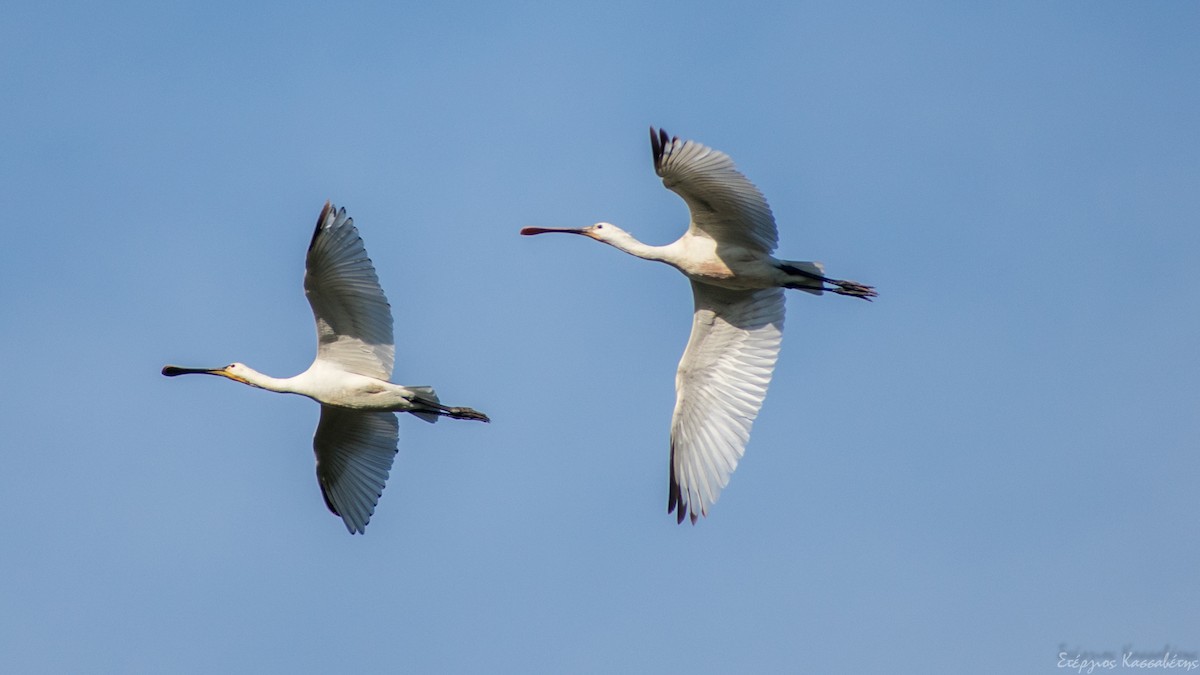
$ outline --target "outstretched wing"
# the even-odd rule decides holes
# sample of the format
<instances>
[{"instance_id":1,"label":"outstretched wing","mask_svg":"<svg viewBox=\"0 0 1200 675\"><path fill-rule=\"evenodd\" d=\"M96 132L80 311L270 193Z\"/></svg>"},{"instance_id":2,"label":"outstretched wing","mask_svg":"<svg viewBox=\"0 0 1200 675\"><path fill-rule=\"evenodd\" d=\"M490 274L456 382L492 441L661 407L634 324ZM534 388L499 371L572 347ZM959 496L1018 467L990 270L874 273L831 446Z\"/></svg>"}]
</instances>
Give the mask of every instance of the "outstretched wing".
<instances>
[{"instance_id":1,"label":"outstretched wing","mask_svg":"<svg viewBox=\"0 0 1200 675\"><path fill-rule=\"evenodd\" d=\"M389 304L359 234L344 209L337 209L327 202L320 216L307 253L304 287L316 321L318 341L317 359L330 361L349 372L386 380L391 376L394 360L394 346L392 318Z\"/></svg>"},{"instance_id":2,"label":"outstretched wing","mask_svg":"<svg viewBox=\"0 0 1200 675\"><path fill-rule=\"evenodd\" d=\"M677 399L672 421L668 512L676 511L680 524L689 513L693 523L715 503L742 456L754 421L762 405L779 352L785 308L782 288L747 291L732 291L692 281L695 309L692 333L679 365L676 380Z\"/></svg>"},{"instance_id":3,"label":"outstretched wing","mask_svg":"<svg viewBox=\"0 0 1200 675\"><path fill-rule=\"evenodd\" d=\"M340 516L351 534L364 532L384 488L397 450L398 424L395 414L390 412L363 412L322 405L320 419L314 438L317 477L327 506L335 514Z\"/></svg>"},{"instance_id":4,"label":"outstretched wing","mask_svg":"<svg viewBox=\"0 0 1200 675\"><path fill-rule=\"evenodd\" d=\"M651 126L650 133L656 174L663 178L664 186L680 195L688 205L691 215L689 231L694 235L706 236L723 244L736 245L753 251L771 254L778 244L777 228L771 211L762 193L737 169L728 155L693 141L683 141Z\"/></svg>"}]
</instances>

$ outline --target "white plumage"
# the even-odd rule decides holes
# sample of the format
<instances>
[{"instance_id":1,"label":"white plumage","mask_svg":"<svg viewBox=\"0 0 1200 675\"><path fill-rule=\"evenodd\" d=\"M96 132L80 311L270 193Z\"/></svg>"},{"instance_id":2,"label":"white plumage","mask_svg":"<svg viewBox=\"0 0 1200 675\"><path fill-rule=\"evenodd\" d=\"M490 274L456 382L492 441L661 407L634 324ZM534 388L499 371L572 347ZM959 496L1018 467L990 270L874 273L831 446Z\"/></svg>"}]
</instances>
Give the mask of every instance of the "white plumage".
<instances>
[{"instance_id":1,"label":"white plumage","mask_svg":"<svg viewBox=\"0 0 1200 675\"><path fill-rule=\"evenodd\" d=\"M487 416L469 408L441 406L435 391L429 386L402 386L390 383L395 353L391 309L358 232L344 210L325 203L307 252L304 287L315 318L318 343L316 359L305 372L290 378L272 378L239 363L216 369L163 367L163 375L200 374L216 375L271 391L304 395L321 403L321 416L314 438L317 478L328 508L341 517L351 534L364 532L384 488L396 452L398 425L394 412L410 412L432 423L440 416L488 422Z\"/></svg>"},{"instance_id":2,"label":"white plumage","mask_svg":"<svg viewBox=\"0 0 1200 675\"><path fill-rule=\"evenodd\" d=\"M678 523L690 516L693 523L715 503L742 456L755 419L764 399L779 352L784 316L784 287L819 294L825 291L869 300L876 295L874 288L854 282L827 278L820 263L778 260L772 256L778 242L777 226L764 196L737 170L728 155L692 141L681 141L651 127L651 143L656 171L666 187L683 197L692 217L686 234L667 246L647 246L613 224L600 222L585 228L523 228L522 235L561 232L585 235L641 258L673 265L691 279L695 305L692 332L676 373L676 403L672 419L668 512L676 512Z\"/></svg>"}]
</instances>

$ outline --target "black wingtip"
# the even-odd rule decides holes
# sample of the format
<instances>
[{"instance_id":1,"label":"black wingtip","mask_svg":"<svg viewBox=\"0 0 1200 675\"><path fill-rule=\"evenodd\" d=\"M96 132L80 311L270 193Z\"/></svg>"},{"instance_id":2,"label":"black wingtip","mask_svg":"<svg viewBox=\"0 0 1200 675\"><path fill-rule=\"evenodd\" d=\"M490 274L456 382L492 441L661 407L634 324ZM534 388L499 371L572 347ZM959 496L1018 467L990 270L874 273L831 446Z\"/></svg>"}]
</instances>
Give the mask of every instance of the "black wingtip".
<instances>
[{"instance_id":1,"label":"black wingtip","mask_svg":"<svg viewBox=\"0 0 1200 675\"><path fill-rule=\"evenodd\" d=\"M331 201L327 200L317 220L315 228L308 249L311 250L315 244L322 229L322 226L329 214L334 208Z\"/></svg>"},{"instance_id":2,"label":"black wingtip","mask_svg":"<svg viewBox=\"0 0 1200 675\"><path fill-rule=\"evenodd\" d=\"M687 506L683 503L681 490L678 482L676 478L674 457L675 453L674 443L671 447L669 470L669 484L668 513L676 512L677 524L681 524L687 515ZM693 523L694 525L695 519L693 514Z\"/></svg>"},{"instance_id":3,"label":"black wingtip","mask_svg":"<svg viewBox=\"0 0 1200 675\"><path fill-rule=\"evenodd\" d=\"M657 131L654 126L651 125L649 129L653 160L656 170L659 167L661 162L662 146L659 140Z\"/></svg>"},{"instance_id":4,"label":"black wingtip","mask_svg":"<svg viewBox=\"0 0 1200 675\"><path fill-rule=\"evenodd\" d=\"M669 146L677 139L670 136L665 130L660 128L656 130L652 125L650 128L650 134L656 172L661 173L664 156Z\"/></svg>"}]
</instances>

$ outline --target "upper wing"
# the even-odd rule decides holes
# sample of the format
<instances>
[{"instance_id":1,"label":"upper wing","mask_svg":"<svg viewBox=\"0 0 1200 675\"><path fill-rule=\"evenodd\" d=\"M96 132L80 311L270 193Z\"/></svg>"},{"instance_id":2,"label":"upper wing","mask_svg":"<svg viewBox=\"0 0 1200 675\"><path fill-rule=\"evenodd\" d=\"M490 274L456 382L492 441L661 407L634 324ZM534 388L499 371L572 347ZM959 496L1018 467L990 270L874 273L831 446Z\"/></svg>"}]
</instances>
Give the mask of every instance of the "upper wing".
<instances>
[{"instance_id":1,"label":"upper wing","mask_svg":"<svg viewBox=\"0 0 1200 675\"><path fill-rule=\"evenodd\" d=\"M676 381L677 399L672 422L668 512L677 510L678 523L690 512L693 524L715 502L743 454L754 421L765 397L780 347L785 306L782 288L774 288L751 291L732 291L692 281L695 309L692 333L679 366Z\"/></svg>"},{"instance_id":2,"label":"upper wing","mask_svg":"<svg viewBox=\"0 0 1200 675\"><path fill-rule=\"evenodd\" d=\"M359 234L344 209L336 209L327 202L320 216L307 253L304 287L317 324L318 346L317 358L332 361L346 371L385 380L390 379L394 361L393 325L389 304Z\"/></svg>"},{"instance_id":3,"label":"upper wing","mask_svg":"<svg viewBox=\"0 0 1200 675\"><path fill-rule=\"evenodd\" d=\"M681 141L651 127L650 133L656 173L663 179L664 186L680 195L686 201L691 213L690 233L707 236L719 242L726 243L769 254L775 250L778 242L777 228L771 211L762 193L736 169L728 155L693 141Z\"/></svg>"},{"instance_id":4,"label":"upper wing","mask_svg":"<svg viewBox=\"0 0 1200 675\"><path fill-rule=\"evenodd\" d=\"M322 405L320 419L314 438L317 476L326 504L333 513L341 517L351 534L364 532L385 485L395 455L398 436L398 424L395 414L390 412L363 412Z\"/></svg>"}]
</instances>

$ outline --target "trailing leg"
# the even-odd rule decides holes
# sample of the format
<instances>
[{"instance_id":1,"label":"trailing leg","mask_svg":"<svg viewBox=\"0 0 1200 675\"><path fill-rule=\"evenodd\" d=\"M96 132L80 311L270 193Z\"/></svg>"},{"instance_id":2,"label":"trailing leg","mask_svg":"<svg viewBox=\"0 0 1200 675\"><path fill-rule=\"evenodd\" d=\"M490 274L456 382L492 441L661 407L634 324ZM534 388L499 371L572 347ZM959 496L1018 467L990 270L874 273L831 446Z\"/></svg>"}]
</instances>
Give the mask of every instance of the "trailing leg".
<instances>
[{"instance_id":1,"label":"trailing leg","mask_svg":"<svg viewBox=\"0 0 1200 675\"><path fill-rule=\"evenodd\" d=\"M438 416L450 417L455 419L472 420L486 422L490 422L490 418L485 414L468 407L451 407L445 406L436 401L432 401L424 398L415 398L412 402L420 407L409 412L429 421L435 421Z\"/></svg>"},{"instance_id":2,"label":"trailing leg","mask_svg":"<svg viewBox=\"0 0 1200 675\"><path fill-rule=\"evenodd\" d=\"M788 261L779 264L779 269L791 276L797 278L787 281L785 288L802 290L812 293L819 294L823 291L854 297L858 297L869 301L878 294L873 287L853 281L833 279L825 276L823 268L820 263L812 262ZM827 287L823 284L829 284L833 287Z\"/></svg>"}]
</instances>

